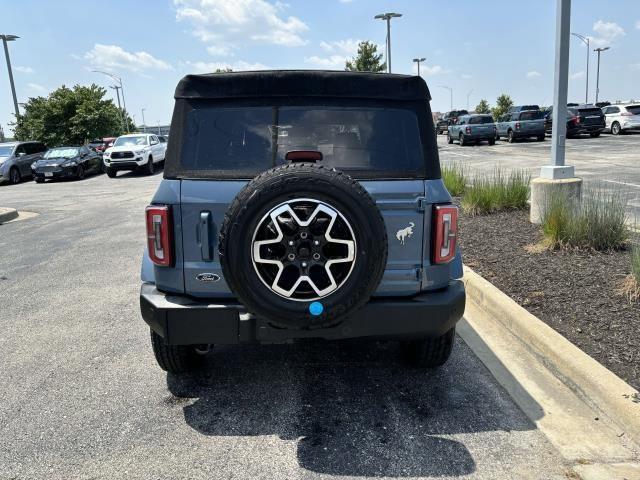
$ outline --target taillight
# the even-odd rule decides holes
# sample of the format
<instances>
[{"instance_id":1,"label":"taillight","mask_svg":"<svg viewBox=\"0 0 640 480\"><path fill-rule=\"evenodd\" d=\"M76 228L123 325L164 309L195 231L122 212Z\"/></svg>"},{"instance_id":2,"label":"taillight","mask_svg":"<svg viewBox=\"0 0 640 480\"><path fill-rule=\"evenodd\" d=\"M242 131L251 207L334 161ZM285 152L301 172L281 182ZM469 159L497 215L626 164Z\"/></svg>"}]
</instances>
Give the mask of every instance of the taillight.
<instances>
[{"instance_id":1,"label":"taillight","mask_svg":"<svg viewBox=\"0 0 640 480\"><path fill-rule=\"evenodd\" d=\"M465 130L466 134L471 134L471 129L470 127L466 127Z\"/></svg>"},{"instance_id":2,"label":"taillight","mask_svg":"<svg viewBox=\"0 0 640 480\"><path fill-rule=\"evenodd\" d=\"M579 116L575 116L573 118L572 116L571 122L572 120L575 124L579 124L580 122L580 118Z\"/></svg>"},{"instance_id":3,"label":"taillight","mask_svg":"<svg viewBox=\"0 0 640 480\"><path fill-rule=\"evenodd\" d=\"M442 264L447 263L454 259L456 252L457 226L458 211L457 207L450 205L436 205L434 208L434 220L433 229L434 233L432 259L434 264Z\"/></svg>"},{"instance_id":4,"label":"taillight","mask_svg":"<svg viewBox=\"0 0 640 480\"><path fill-rule=\"evenodd\" d=\"M633 116L633 114L629 112L624 112L619 115L623 116Z\"/></svg>"},{"instance_id":5,"label":"taillight","mask_svg":"<svg viewBox=\"0 0 640 480\"><path fill-rule=\"evenodd\" d=\"M146 220L148 249L149 257L154 264L160 266L172 266L174 258L173 251L173 226L170 206L159 206L151 205L146 208Z\"/></svg>"},{"instance_id":6,"label":"taillight","mask_svg":"<svg viewBox=\"0 0 640 480\"><path fill-rule=\"evenodd\" d=\"M516 130L519 130L521 127L520 122L516 122L515 126Z\"/></svg>"}]
</instances>

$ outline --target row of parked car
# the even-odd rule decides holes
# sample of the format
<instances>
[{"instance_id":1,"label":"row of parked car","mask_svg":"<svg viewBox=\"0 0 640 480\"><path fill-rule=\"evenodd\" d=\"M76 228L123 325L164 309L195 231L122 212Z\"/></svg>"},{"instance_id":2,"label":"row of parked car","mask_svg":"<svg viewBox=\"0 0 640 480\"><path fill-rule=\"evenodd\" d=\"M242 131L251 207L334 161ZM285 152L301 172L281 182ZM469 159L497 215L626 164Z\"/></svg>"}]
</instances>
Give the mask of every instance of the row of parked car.
<instances>
[{"instance_id":1,"label":"row of parked car","mask_svg":"<svg viewBox=\"0 0 640 480\"><path fill-rule=\"evenodd\" d=\"M509 143L525 138L535 138L539 141L544 141L546 133L551 133L554 115L553 106L542 110L536 105L523 105L510 108L508 112L498 119L494 119L492 115L470 113L465 110L458 110L445 113L436 123L436 134L446 133L450 144L457 140L462 145L487 141L491 145L501 138L505 138ZM640 104L631 104L609 105L601 108L590 104L577 105L572 103L566 107L567 137L577 137L582 134L588 134L592 137L597 137L603 132L609 132L616 136L629 131L640 131Z\"/></svg>"},{"instance_id":2,"label":"row of parked car","mask_svg":"<svg viewBox=\"0 0 640 480\"><path fill-rule=\"evenodd\" d=\"M148 174L154 174L156 164L164 161L168 137L145 133L135 133L116 137L111 137L93 141L81 146L63 146L48 148L43 142L31 141L0 143L0 184L5 183L16 184L27 178L33 178L38 184L49 180L70 178L82 179L91 174L105 173L113 179L119 171L128 171L141 170Z\"/></svg>"}]
</instances>

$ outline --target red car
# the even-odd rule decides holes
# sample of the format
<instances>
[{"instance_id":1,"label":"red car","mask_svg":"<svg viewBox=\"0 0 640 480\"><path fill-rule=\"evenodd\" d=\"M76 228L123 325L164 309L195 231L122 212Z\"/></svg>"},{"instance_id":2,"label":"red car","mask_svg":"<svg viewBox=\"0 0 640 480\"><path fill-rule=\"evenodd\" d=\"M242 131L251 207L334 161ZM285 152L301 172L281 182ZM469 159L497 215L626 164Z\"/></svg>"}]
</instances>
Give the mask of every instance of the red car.
<instances>
[{"instance_id":1,"label":"red car","mask_svg":"<svg viewBox=\"0 0 640 480\"><path fill-rule=\"evenodd\" d=\"M98 139L91 141L88 145L88 147L98 152L102 153L111 146L117 137L106 137L102 139Z\"/></svg>"}]
</instances>

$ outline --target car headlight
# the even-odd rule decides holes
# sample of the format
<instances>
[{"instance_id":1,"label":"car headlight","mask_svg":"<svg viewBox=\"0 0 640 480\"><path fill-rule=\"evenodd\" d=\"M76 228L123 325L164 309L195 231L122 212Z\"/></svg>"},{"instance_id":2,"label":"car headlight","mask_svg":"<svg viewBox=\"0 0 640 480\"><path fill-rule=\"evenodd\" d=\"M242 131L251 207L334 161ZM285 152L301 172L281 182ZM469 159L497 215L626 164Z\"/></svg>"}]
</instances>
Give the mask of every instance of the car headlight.
<instances>
[{"instance_id":1,"label":"car headlight","mask_svg":"<svg viewBox=\"0 0 640 480\"><path fill-rule=\"evenodd\" d=\"M70 160L65 162L60 166L67 167L72 167L77 165L77 162L73 160Z\"/></svg>"},{"instance_id":2,"label":"car headlight","mask_svg":"<svg viewBox=\"0 0 640 480\"><path fill-rule=\"evenodd\" d=\"M110 152L104 152L103 156L109 158L111 154Z\"/></svg>"},{"instance_id":3,"label":"car headlight","mask_svg":"<svg viewBox=\"0 0 640 480\"><path fill-rule=\"evenodd\" d=\"M35 170L37 165L37 162L33 162L31 165L31 169Z\"/></svg>"},{"instance_id":4,"label":"car headlight","mask_svg":"<svg viewBox=\"0 0 640 480\"><path fill-rule=\"evenodd\" d=\"M140 150L133 152L137 155L143 155L145 153L145 149L143 149L141 150Z\"/></svg>"}]
</instances>

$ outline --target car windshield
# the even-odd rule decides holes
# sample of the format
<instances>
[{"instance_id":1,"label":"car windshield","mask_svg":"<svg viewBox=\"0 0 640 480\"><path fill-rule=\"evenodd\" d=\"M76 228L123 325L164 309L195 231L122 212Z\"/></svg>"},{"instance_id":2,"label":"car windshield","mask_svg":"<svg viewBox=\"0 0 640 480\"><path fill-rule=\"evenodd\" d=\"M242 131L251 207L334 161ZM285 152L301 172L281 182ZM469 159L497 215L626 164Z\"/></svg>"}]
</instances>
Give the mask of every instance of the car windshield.
<instances>
[{"instance_id":1,"label":"car windshield","mask_svg":"<svg viewBox=\"0 0 640 480\"><path fill-rule=\"evenodd\" d=\"M630 106L627 106L626 109L628 112L633 114L634 115L640 115L640 105L634 105Z\"/></svg>"},{"instance_id":2,"label":"car windshield","mask_svg":"<svg viewBox=\"0 0 640 480\"><path fill-rule=\"evenodd\" d=\"M120 137L116 139L113 145L114 147L125 146L144 146L148 145L147 136L141 136L136 136Z\"/></svg>"},{"instance_id":3,"label":"car windshield","mask_svg":"<svg viewBox=\"0 0 640 480\"><path fill-rule=\"evenodd\" d=\"M14 146L12 145L0 145L0 157L5 157L10 156L14 148Z\"/></svg>"},{"instance_id":4,"label":"car windshield","mask_svg":"<svg viewBox=\"0 0 640 480\"><path fill-rule=\"evenodd\" d=\"M536 111L526 111L521 113L520 116L520 120L534 120L541 119L543 116L543 112L538 110L534 110Z\"/></svg>"},{"instance_id":5,"label":"car windshield","mask_svg":"<svg viewBox=\"0 0 640 480\"><path fill-rule=\"evenodd\" d=\"M55 158L72 158L78 155L79 148L75 147L63 147L61 148L54 148L47 151L42 157L46 159Z\"/></svg>"},{"instance_id":6,"label":"car windshield","mask_svg":"<svg viewBox=\"0 0 640 480\"><path fill-rule=\"evenodd\" d=\"M220 170L242 173L265 170L274 166L286 163L285 154L292 151L316 151L322 154L321 164L331 168L391 172L420 171L424 164L418 120L415 111L407 108L306 106L283 106L279 107L250 107L236 108L206 107L189 111L181 159L184 168L191 170Z\"/></svg>"},{"instance_id":7,"label":"car windshield","mask_svg":"<svg viewBox=\"0 0 640 480\"><path fill-rule=\"evenodd\" d=\"M489 124L494 123L493 117L489 116L475 116L469 118L469 124Z\"/></svg>"}]
</instances>

